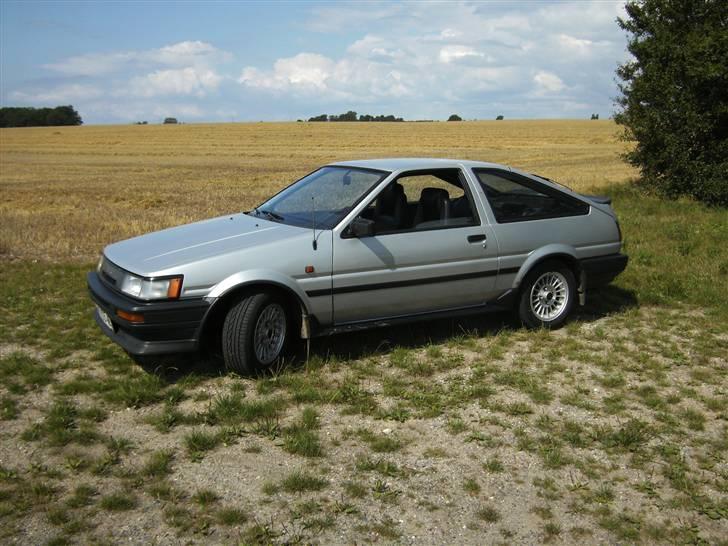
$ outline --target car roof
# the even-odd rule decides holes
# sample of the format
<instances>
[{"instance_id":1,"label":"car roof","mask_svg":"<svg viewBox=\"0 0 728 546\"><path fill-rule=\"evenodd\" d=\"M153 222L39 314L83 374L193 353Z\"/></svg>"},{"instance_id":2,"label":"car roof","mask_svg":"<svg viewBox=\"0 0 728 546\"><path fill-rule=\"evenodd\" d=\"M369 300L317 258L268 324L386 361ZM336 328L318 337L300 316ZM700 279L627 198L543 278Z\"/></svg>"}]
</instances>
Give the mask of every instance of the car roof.
<instances>
[{"instance_id":1,"label":"car roof","mask_svg":"<svg viewBox=\"0 0 728 546\"><path fill-rule=\"evenodd\" d=\"M365 168L381 170L393 172L397 171L410 170L439 169L444 168L456 168L463 166L471 168L478 167L502 168L507 169L509 168L500 164L466 160L434 158L384 158L380 159L375 159L355 160L338 162L330 164L329 166L341 166Z\"/></svg>"}]
</instances>

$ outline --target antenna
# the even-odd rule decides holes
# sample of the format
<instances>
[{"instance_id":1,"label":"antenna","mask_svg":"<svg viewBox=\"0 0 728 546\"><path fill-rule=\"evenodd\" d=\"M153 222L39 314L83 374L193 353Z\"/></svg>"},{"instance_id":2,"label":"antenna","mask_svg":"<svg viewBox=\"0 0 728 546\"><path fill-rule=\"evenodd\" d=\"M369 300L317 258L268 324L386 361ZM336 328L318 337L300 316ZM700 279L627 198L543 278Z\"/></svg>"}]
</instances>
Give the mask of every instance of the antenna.
<instances>
[{"instance_id":1,"label":"antenna","mask_svg":"<svg viewBox=\"0 0 728 546\"><path fill-rule=\"evenodd\" d=\"M312 220L313 236L312 247L314 251L317 250L316 230L315 213L315 197L313 196L311 197L312 201Z\"/></svg>"}]
</instances>

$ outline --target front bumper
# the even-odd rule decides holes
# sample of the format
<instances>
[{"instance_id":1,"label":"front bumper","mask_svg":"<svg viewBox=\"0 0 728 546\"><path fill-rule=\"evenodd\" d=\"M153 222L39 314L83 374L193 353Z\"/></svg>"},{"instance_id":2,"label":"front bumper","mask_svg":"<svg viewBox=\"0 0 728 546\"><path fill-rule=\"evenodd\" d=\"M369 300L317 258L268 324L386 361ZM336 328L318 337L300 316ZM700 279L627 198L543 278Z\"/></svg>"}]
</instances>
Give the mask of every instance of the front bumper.
<instances>
[{"instance_id":1,"label":"front bumper","mask_svg":"<svg viewBox=\"0 0 728 546\"><path fill-rule=\"evenodd\" d=\"M590 286L599 286L607 284L619 275L626 268L628 261L628 256L621 254L614 254L610 255L583 259L580 262L581 269L586 273L587 283Z\"/></svg>"},{"instance_id":2,"label":"front bumper","mask_svg":"<svg viewBox=\"0 0 728 546\"><path fill-rule=\"evenodd\" d=\"M128 352L134 355L155 355L193 352L198 350L201 326L211 303L203 299L151 302L142 302L129 297L109 288L100 278L96 272L89 272L87 276L87 283L91 299L108 317L112 323L113 329L104 323L97 308L94 312L94 317L101 330L110 338ZM116 310L144 315L144 323L132 323L118 316Z\"/></svg>"}]
</instances>

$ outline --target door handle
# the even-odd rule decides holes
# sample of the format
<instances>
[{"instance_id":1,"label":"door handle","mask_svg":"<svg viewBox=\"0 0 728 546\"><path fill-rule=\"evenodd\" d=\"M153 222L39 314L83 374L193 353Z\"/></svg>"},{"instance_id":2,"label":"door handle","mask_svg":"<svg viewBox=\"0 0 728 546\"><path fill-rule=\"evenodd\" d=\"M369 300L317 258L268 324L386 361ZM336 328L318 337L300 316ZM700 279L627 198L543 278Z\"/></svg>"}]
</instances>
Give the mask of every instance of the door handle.
<instances>
[{"instance_id":1,"label":"door handle","mask_svg":"<svg viewBox=\"0 0 728 546\"><path fill-rule=\"evenodd\" d=\"M486 235L484 234L477 234L475 235L468 235L467 239L469 243L474 243L481 242L486 240Z\"/></svg>"}]
</instances>

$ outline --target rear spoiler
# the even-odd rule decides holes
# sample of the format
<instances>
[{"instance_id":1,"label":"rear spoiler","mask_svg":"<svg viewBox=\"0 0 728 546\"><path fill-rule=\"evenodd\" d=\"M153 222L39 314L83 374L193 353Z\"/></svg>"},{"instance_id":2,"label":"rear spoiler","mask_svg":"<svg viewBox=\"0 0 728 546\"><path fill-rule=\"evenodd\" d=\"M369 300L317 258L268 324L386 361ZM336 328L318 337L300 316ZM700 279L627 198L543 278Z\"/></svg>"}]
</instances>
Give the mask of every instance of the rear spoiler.
<instances>
[{"instance_id":1,"label":"rear spoiler","mask_svg":"<svg viewBox=\"0 0 728 546\"><path fill-rule=\"evenodd\" d=\"M595 195L579 194L583 197L595 203L600 204L607 205L611 205L612 200L610 196Z\"/></svg>"}]
</instances>

